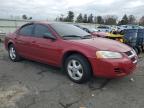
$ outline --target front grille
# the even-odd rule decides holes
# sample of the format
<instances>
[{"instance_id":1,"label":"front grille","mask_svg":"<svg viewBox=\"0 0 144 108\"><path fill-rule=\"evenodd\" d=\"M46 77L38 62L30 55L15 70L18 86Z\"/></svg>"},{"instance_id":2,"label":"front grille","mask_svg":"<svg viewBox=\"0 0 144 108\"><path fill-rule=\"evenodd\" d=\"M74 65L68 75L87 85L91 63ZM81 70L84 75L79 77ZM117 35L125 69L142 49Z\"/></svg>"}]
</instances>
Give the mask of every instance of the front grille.
<instances>
[{"instance_id":1,"label":"front grille","mask_svg":"<svg viewBox=\"0 0 144 108\"><path fill-rule=\"evenodd\" d=\"M133 63L137 63L136 55L134 51L129 51L125 52L125 53L128 57Z\"/></svg>"}]
</instances>

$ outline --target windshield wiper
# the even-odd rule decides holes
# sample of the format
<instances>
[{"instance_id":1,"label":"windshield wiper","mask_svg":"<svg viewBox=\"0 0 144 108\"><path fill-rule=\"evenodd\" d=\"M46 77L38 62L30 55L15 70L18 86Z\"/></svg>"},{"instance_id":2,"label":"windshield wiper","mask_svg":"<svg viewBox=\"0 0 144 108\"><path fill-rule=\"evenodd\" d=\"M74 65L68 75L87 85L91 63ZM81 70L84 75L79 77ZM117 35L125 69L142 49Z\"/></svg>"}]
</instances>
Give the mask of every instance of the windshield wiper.
<instances>
[{"instance_id":1,"label":"windshield wiper","mask_svg":"<svg viewBox=\"0 0 144 108\"><path fill-rule=\"evenodd\" d=\"M93 37L90 35L86 35L81 38L85 39L89 39Z\"/></svg>"},{"instance_id":2,"label":"windshield wiper","mask_svg":"<svg viewBox=\"0 0 144 108\"><path fill-rule=\"evenodd\" d=\"M78 38L76 37L83 39L89 39L93 37L90 35L81 36L75 35L66 35L61 37L64 37L62 38L66 37L70 37L71 38L75 37Z\"/></svg>"}]
</instances>

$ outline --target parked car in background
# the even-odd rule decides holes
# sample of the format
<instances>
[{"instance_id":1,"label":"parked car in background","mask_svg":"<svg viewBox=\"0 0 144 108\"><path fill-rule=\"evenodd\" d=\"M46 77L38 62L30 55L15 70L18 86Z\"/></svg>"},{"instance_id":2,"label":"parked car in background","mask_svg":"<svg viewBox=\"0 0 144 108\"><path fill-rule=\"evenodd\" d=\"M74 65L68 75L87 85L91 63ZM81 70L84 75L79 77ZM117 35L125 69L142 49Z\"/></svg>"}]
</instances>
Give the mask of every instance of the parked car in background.
<instances>
[{"instance_id":1,"label":"parked car in background","mask_svg":"<svg viewBox=\"0 0 144 108\"><path fill-rule=\"evenodd\" d=\"M117 31L113 31L109 33L108 32L107 38L111 39L124 43L124 35L122 35L118 32Z\"/></svg>"},{"instance_id":2,"label":"parked car in background","mask_svg":"<svg viewBox=\"0 0 144 108\"><path fill-rule=\"evenodd\" d=\"M139 29L144 29L144 26L139 26Z\"/></svg>"},{"instance_id":3,"label":"parked car in background","mask_svg":"<svg viewBox=\"0 0 144 108\"><path fill-rule=\"evenodd\" d=\"M97 28L99 32L111 32L112 30L113 29L109 26L104 25L102 26L98 26Z\"/></svg>"},{"instance_id":4,"label":"parked car in background","mask_svg":"<svg viewBox=\"0 0 144 108\"><path fill-rule=\"evenodd\" d=\"M75 26L87 32L87 33L91 33L98 32L98 30L97 29L84 26L80 25L73 25Z\"/></svg>"},{"instance_id":5,"label":"parked car in background","mask_svg":"<svg viewBox=\"0 0 144 108\"><path fill-rule=\"evenodd\" d=\"M116 40L123 43L124 42L123 35L119 34L119 32L117 32L115 27L113 27L113 29L110 33L108 32L101 32L98 30L93 28L85 27L78 25L74 25L89 33L94 36L98 37L107 38L111 39ZM114 31L113 32L113 30L114 30Z\"/></svg>"},{"instance_id":6,"label":"parked car in background","mask_svg":"<svg viewBox=\"0 0 144 108\"><path fill-rule=\"evenodd\" d=\"M88 34L89 32L92 36L101 37L107 37L108 35L108 33L104 32L99 32L97 29L83 26L79 25L74 25L77 27L87 32Z\"/></svg>"},{"instance_id":7,"label":"parked car in background","mask_svg":"<svg viewBox=\"0 0 144 108\"><path fill-rule=\"evenodd\" d=\"M5 37L5 47L8 51L10 59L15 62L21 60L21 58L24 58L55 66L60 67L66 72L69 78L73 81L77 83L83 83L89 80L92 76L96 76L108 78L114 78L123 77L128 75L132 73L136 66L137 62L137 56L134 50L130 47L126 45L119 42L108 39L102 38L92 38L91 34L88 33L84 31L79 28L69 24L59 23L37 22L33 22L35 23L29 23L24 25L19 28L13 33L10 34Z\"/></svg>"},{"instance_id":8,"label":"parked car in background","mask_svg":"<svg viewBox=\"0 0 144 108\"><path fill-rule=\"evenodd\" d=\"M74 25L77 27L87 32L88 33L89 33L94 36L99 37L106 37L108 35L104 32L99 32L97 29L83 26L79 25Z\"/></svg>"},{"instance_id":9,"label":"parked car in background","mask_svg":"<svg viewBox=\"0 0 144 108\"><path fill-rule=\"evenodd\" d=\"M118 25L118 30L119 32L124 30L131 29L139 29L143 27L141 25L141 27L138 25L120 25L119 27Z\"/></svg>"},{"instance_id":10,"label":"parked car in background","mask_svg":"<svg viewBox=\"0 0 144 108\"><path fill-rule=\"evenodd\" d=\"M126 44L130 46L134 48L132 49L136 49L134 50L138 53L136 54L140 54L144 49L143 50L144 42L144 29L127 29L125 30L124 31L124 36L125 44Z\"/></svg>"}]
</instances>

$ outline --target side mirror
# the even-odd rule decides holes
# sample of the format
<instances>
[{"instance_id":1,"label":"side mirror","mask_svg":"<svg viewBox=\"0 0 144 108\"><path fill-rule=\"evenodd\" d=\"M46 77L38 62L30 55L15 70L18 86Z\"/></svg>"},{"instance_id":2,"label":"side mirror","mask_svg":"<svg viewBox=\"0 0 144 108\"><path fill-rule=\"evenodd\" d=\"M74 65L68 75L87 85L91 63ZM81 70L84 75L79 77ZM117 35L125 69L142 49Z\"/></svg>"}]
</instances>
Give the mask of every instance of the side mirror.
<instances>
[{"instance_id":1,"label":"side mirror","mask_svg":"<svg viewBox=\"0 0 144 108\"><path fill-rule=\"evenodd\" d=\"M44 33L43 36L43 38L54 40L56 40L56 37L54 36L50 33Z\"/></svg>"}]
</instances>

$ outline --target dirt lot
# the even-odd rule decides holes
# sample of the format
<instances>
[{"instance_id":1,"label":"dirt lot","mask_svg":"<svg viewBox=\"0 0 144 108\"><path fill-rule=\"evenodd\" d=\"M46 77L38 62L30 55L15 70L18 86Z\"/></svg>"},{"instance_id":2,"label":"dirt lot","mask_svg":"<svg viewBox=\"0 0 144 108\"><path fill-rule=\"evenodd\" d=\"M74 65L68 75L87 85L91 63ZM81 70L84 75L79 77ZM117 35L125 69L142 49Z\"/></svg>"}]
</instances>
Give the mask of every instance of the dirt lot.
<instances>
[{"instance_id":1,"label":"dirt lot","mask_svg":"<svg viewBox=\"0 0 144 108\"><path fill-rule=\"evenodd\" d=\"M9 60L7 52L4 49L2 44L0 44L0 108L143 108L144 106L144 55L141 54L139 58L138 67L134 74L124 78L120 79L107 80L100 78L93 78L90 82L81 85L71 82L60 69L28 60L22 60L24 61L14 63Z\"/></svg>"}]
</instances>

